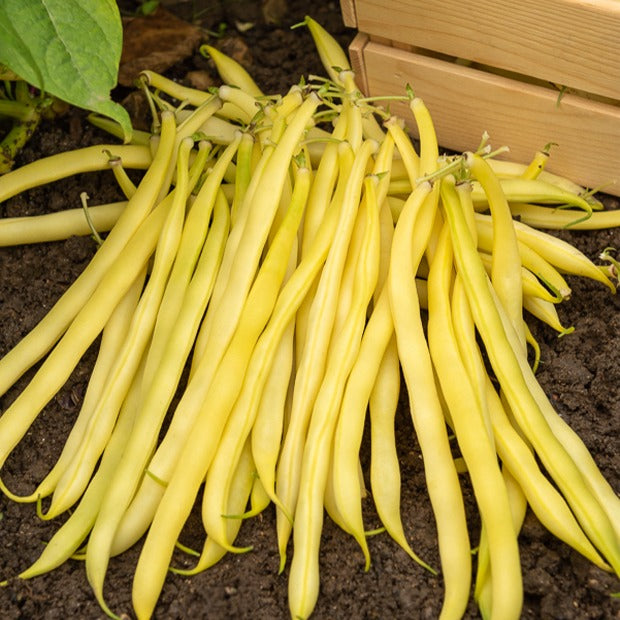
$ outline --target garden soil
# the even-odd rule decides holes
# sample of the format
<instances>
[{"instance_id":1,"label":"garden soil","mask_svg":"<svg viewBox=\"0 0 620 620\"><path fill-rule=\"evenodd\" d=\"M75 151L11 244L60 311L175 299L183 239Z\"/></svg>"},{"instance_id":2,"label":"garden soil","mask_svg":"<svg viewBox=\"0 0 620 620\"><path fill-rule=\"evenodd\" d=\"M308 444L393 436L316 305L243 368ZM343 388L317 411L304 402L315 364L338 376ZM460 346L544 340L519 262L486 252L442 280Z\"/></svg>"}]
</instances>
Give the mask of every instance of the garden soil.
<instances>
[{"instance_id":1,"label":"garden soil","mask_svg":"<svg viewBox=\"0 0 620 620\"><path fill-rule=\"evenodd\" d=\"M620 421L620 295L613 296L604 286L572 277L573 297L558 308L563 323L576 331L559 339L551 329L530 321L541 346L542 358L538 378L559 413L578 432L614 489L620 489L619 425ZM314 619L436 618L441 607L443 580L418 566L385 533L369 538L372 566L365 572L362 556L354 541L326 517L320 554L321 588ZM254 546L252 552L228 556L202 574L189 578L169 574L154 617L169 620L185 618L277 620L287 618L287 569L279 575L274 512L271 507L243 525L237 543ZM0 618L7 620L95 619L104 617L90 590L81 560L71 560L47 575L21 582L14 576L31 564L63 520L40 521L32 504L18 504L0 496L0 578L8 579L8 585L0 588ZM210 44L238 46L250 72L266 92L283 92L308 73L324 74L307 31L288 29L309 12L346 46L354 33L343 26L337 2L277 2L281 24L267 24L252 2L244 8L255 12L245 20L242 3L228 2L212 14L203 13L201 26L215 31L222 22L229 25L222 39L209 39ZM529 511L520 536L525 599L522 617L541 619L620 619L620 600L611 595L620 590L619 580L597 568L549 534ZM5 353L33 328L88 263L96 249L92 239L85 237L0 250L0 355ZM53 464L76 417L98 348L95 342L66 383L41 414L2 470L2 480L17 493L30 493ZM402 473L402 513L405 530L413 549L432 566L439 567L435 526L427 495L421 456L412 428L404 387L396 424ZM35 214L79 206L81 192L88 192L92 205L120 199L109 172L85 174L27 192L0 205L0 217ZM85 122L82 114L73 112L63 118L44 123L20 157L18 165L60 151L111 141L108 137ZM105 584L105 596L109 607L124 618L131 618L131 583L140 544L111 561ZM593 259L606 246L620 247L619 229L599 232L561 233ZM189 71L212 72L209 63L197 53L171 67L167 74L183 80ZM202 540L199 512L195 509L182 535L183 544L199 550ZM476 545L480 523L466 475L461 477L467 504L472 543ZM32 370L0 399L2 411L16 397L32 375ZM370 494L364 501L366 528L371 530L379 526ZM179 554L173 561L178 566L192 565L187 555ZM367 469L368 443L365 439L361 459ZM618 200L604 197L607 207L619 208ZM234 22L242 29L245 22L254 21L253 27L239 33ZM474 603L468 607L467 617L478 617Z\"/></svg>"}]
</instances>

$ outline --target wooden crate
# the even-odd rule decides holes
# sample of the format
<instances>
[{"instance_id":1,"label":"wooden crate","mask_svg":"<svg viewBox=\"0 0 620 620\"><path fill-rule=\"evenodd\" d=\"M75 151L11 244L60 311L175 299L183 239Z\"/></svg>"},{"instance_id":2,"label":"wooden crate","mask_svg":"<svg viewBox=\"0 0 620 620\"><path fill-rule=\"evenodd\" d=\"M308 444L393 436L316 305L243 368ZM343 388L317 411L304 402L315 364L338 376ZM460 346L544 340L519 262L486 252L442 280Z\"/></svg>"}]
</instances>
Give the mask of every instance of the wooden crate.
<instances>
[{"instance_id":1,"label":"wooden crate","mask_svg":"<svg viewBox=\"0 0 620 620\"><path fill-rule=\"evenodd\" d=\"M432 113L441 146L459 151L476 148L485 129L490 134L493 147L510 146L509 158L527 163L536 149L554 141L549 169L591 188L606 184L603 191L620 196L620 2L616 0L525 0L516 3L509 0L483 0L473 3L452 0L340 0L345 24L360 31L349 50L360 88L368 95L403 94L406 83L410 83L418 96L422 97ZM405 104L393 103L390 108L407 119L414 134L416 129Z\"/></svg>"}]
</instances>

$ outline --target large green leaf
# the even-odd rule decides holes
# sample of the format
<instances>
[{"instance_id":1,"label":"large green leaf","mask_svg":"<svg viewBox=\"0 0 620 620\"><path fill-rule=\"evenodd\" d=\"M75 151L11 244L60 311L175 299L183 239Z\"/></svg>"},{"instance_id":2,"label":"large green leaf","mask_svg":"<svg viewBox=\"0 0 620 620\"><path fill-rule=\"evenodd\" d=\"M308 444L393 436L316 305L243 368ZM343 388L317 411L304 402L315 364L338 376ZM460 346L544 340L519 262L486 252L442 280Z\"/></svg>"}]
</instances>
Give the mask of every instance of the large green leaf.
<instances>
[{"instance_id":1,"label":"large green leaf","mask_svg":"<svg viewBox=\"0 0 620 620\"><path fill-rule=\"evenodd\" d=\"M110 100L110 90L116 86L122 43L122 25L116 0L0 0L0 61L32 85L73 105L108 116L120 123L127 139L131 133L131 124L126 109Z\"/></svg>"}]
</instances>

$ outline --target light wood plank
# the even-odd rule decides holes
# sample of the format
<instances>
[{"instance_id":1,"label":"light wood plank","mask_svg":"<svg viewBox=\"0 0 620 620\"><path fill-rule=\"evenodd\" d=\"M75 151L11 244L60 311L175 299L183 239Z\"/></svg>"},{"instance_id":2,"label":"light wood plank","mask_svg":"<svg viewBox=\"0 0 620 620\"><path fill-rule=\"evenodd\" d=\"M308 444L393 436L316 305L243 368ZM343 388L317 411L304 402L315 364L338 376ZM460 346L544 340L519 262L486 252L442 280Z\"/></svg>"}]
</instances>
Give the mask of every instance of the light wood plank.
<instances>
[{"instance_id":1,"label":"light wood plank","mask_svg":"<svg viewBox=\"0 0 620 620\"><path fill-rule=\"evenodd\" d=\"M462 0L356 0L357 26L361 32L386 36L390 39L549 81L620 101L620 0L479 0L467 3Z\"/></svg>"},{"instance_id":2,"label":"light wood plank","mask_svg":"<svg viewBox=\"0 0 620 620\"><path fill-rule=\"evenodd\" d=\"M369 36L370 40L374 42L382 44L388 47L392 46L394 42L390 39L387 37L381 36L374 34L370 35Z\"/></svg>"},{"instance_id":3,"label":"light wood plank","mask_svg":"<svg viewBox=\"0 0 620 620\"><path fill-rule=\"evenodd\" d=\"M349 46L349 56L351 64L351 67L355 74L355 81L358 87L362 92L367 93L368 91L368 86L366 76L366 71L364 57L364 50L369 40L369 36L363 33L358 33Z\"/></svg>"},{"instance_id":4,"label":"light wood plank","mask_svg":"<svg viewBox=\"0 0 620 620\"><path fill-rule=\"evenodd\" d=\"M343 22L346 27L355 28L357 27L357 20L356 15L355 0L340 0L340 6L343 19Z\"/></svg>"},{"instance_id":5,"label":"light wood plank","mask_svg":"<svg viewBox=\"0 0 620 620\"><path fill-rule=\"evenodd\" d=\"M372 95L403 95L406 83L412 84L415 93L423 99L431 112L442 148L460 151L476 149L485 130L490 134L493 147L510 146L509 158L527 163L537 148L554 141L559 145L553 149L548 168L591 188L610 182L617 183L605 188L606 192L620 196L620 108L568 95L557 105L557 94L553 90L519 82L441 60L380 45L369 41L363 51L367 92ZM405 118L415 134L413 119L406 104L392 103L391 110Z\"/></svg>"}]
</instances>

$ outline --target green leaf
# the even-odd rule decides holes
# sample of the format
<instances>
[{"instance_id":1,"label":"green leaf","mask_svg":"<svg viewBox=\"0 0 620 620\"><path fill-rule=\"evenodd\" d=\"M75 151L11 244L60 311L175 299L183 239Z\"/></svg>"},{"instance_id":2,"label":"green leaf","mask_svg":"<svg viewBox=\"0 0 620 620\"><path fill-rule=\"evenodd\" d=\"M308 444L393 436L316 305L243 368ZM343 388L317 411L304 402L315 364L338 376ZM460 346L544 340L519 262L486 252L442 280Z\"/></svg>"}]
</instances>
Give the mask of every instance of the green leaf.
<instances>
[{"instance_id":1,"label":"green leaf","mask_svg":"<svg viewBox=\"0 0 620 620\"><path fill-rule=\"evenodd\" d=\"M110 99L110 90L116 86L122 45L122 25L116 0L0 0L0 61L32 85L73 105L109 116L121 124L127 141L131 134L131 122L125 109Z\"/></svg>"}]
</instances>

